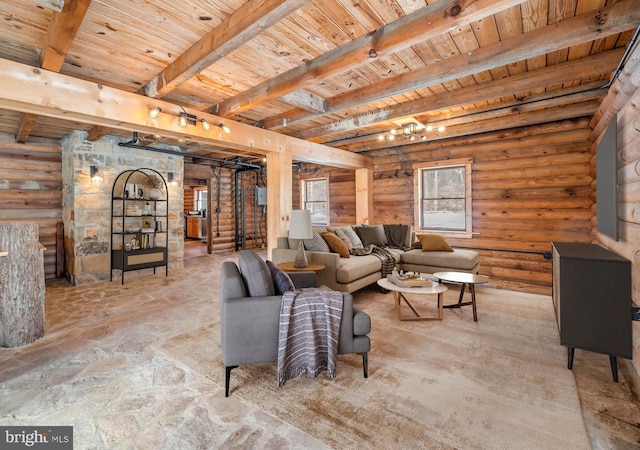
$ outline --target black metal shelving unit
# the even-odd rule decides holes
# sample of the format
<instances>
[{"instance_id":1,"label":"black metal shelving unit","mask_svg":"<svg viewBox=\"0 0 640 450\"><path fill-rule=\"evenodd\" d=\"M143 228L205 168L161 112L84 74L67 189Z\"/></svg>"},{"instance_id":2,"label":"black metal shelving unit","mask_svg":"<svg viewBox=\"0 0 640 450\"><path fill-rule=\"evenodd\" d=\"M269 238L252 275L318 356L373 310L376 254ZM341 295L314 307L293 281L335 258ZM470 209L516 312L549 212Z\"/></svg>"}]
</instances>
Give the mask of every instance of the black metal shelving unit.
<instances>
[{"instance_id":1,"label":"black metal shelving unit","mask_svg":"<svg viewBox=\"0 0 640 450\"><path fill-rule=\"evenodd\" d=\"M110 280L113 280L113 269L121 270L121 283L124 284L124 272L150 268L156 273L156 267L165 267L165 276L168 276L168 222L169 202L167 185L163 176L154 169L146 168L127 170L118 175L113 185L111 199L111 243ZM160 193L159 198L150 198L154 179L161 180L160 187L156 187Z\"/></svg>"}]
</instances>

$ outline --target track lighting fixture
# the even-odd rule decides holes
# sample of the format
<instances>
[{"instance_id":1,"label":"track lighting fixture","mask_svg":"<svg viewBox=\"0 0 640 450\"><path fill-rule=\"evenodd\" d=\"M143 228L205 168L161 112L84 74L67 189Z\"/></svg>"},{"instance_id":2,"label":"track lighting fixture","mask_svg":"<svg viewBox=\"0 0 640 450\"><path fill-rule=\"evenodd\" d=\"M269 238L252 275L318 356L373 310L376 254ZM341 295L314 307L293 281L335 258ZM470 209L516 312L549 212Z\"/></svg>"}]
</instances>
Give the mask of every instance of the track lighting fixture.
<instances>
[{"instance_id":1,"label":"track lighting fixture","mask_svg":"<svg viewBox=\"0 0 640 450\"><path fill-rule=\"evenodd\" d=\"M195 127L199 121L203 129L206 133L211 130L211 124L204 118L199 119L195 114L189 114L181 105L177 105L183 110L179 114L177 123L179 127L184 128L190 125ZM154 119L158 118L162 110L160 107L156 107L149 109L148 114L149 118ZM220 122L219 126L225 134L231 134L231 129L227 126Z\"/></svg>"},{"instance_id":2,"label":"track lighting fixture","mask_svg":"<svg viewBox=\"0 0 640 450\"><path fill-rule=\"evenodd\" d=\"M195 126L197 123L197 118L195 115L189 114L185 112L181 112L178 120L178 124L181 128L185 128L189 125L191 125Z\"/></svg>"},{"instance_id":3,"label":"track lighting fixture","mask_svg":"<svg viewBox=\"0 0 640 450\"><path fill-rule=\"evenodd\" d=\"M162 110L160 107L155 107L151 109L150 109L148 114L149 118L154 119L155 119L158 117Z\"/></svg>"},{"instance_id":4,"label":"track lighting fixture","mask_svg":"<svg viewBox=\"0 0 640 450\"><path fill-rule=\"evenodd\" d=\"M225 134L229 134L231 133L231 129L227 126L222 123L221 122L218 126L221 128L224 133Z\"/></svg>"}]
</instances>

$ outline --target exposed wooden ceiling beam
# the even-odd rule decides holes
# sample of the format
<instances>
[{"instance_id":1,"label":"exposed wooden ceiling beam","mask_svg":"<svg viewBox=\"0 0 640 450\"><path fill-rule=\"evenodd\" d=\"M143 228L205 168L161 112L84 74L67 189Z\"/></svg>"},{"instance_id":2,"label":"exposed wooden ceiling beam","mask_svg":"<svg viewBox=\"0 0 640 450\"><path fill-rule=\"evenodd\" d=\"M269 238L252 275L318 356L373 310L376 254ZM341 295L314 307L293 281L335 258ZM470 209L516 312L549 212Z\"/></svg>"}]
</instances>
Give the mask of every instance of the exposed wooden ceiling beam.
<instances>
[{"instance_id":1,"label":"exposed wooden ceiling beam","mask_svg":"<svg viewBox=\"0 0 640 450\"><path fill-rule=\"evenodd\" d=\"M143 91L148 97L160 98L171 92L184 82L197 75L205 69L246 43L308 2L310 0L249 0L218 26L213 29L144 86Z\"/></svg>"},{"instance_id":2,"label":"exposed wooden ceiling beam","mask_svg":"<svg viewBox=\"0 0 640 450\"><path fill-rule=\"evenodd\" d=\"M98 125L123 130L162 135L171 138L185 138L211 146L262 154L275 153L286 153L298 160L352 169L373 167L370 158L240 123L194 110L185 111L205 119L210 123L224 122L233 129L230 135L215 127L208 132L197 126L179 128L176 117L183 109L166 101L154 99L91 82L36 68L0 58L0 84L4 87L0 92L0 107L5 109ZM160 106L163 112L157 119L150 119L147 113L151 106Z\"/></svg>"},{"instance_id":3,"label":"exposed wooden ceiling beam","mask_svg":"<svg viewBox=\"0 0 640 450\"><path fill-rule=\"evenodd\" d=\"M220 103L211 108L211 112L221 116L227 117L255 107L302 88L319 78L324 78L347 71L370 62L373 55L391 54L421 42L440 36L455 27L463 26L524 2L524 0L441 0L380 28L374 32L360 37L299 66L266 81Z\"/></svg>"},{"instance_id":4,"label":"exposed wooden ceiling beam","mask_svg":"<svg viewBox=\"0 0 640 450\"><path fill-rule=\"evenodd\" d=\"M44 44L41 58L40 67L48 70L56 72L60 71L66 56L71 46L84 17L92 0L66 0L63 9L58 13L54 13L48 31Z\"/></svg>"},{"instance_id":5,"label":"exposed wooden ceiling beam","mask_svg":"<svg viewBox=\"0 0 640 450\"><path fill-rule=\"evenodd\" d=\"M470 54L454 56L418 71L408 72L397 77L389 79L327 99L328 105L327 114L334 114L358 106L453 80L513 63L557 50L636 28L640 25L640 10L636 0L622 0L615 4L556 23L479 49ZM307 112L306 120L315 116ZM298 113L295 120L303 120Z\"/></svg>"},{"instance_id":6,"label":"exposed wooden ceiling beam","mask_svg":"<svg viewBox=\"0 0 640 450\"><path fill-rule=\"evenodd\" d=\"M301 89L302 90L295 91L280 97L280 100L291 105L314 113L318 113L322 114L326 112L327 103L325 99Z\"/></svg>"},{"instance_id":7,"label":"exposed wooden ceiling beam","mask_svg":"<svg viewBox=\"0 0 640 450\"><path fill-rule=\"evenodd\" d=\"M570 109L566 104L550 109L538 109L521 113L512 113L509 108L505 108L504 115L447 127L445 131L431 137L430 141L483 133L545 123L591 116L597 109L599 105L599 100L592 100L584 102L572 104ZM371 140L353 145L346 145L341 147L353 152L359 152L407 146L410 142L403 139L394 141L375 141ZM419 148L421 143L412 144L410 149Z\"/></svg>"},{"instance_id":8,"label":"exposed wooden ceiling beam","mask_svg":"<svg viewBox=\"0 0 640 450\"><path fill-rule=\"evenodd\" d=\"M21 118L19 126L15 136L16 143L25 143L33 128L37 120L38 116L33 114L23 114Z\"/></svg>"},{"instance_id":9,"label":"exposed wooden ceiling beam","mask_svg":"<svg viewBox=\"0 0 640 450\"><path fill-rule=\"evenodd\" d=\"M89 7L91 0L67 0L62 2L65 5L58 12L54 12L44 43L40 63L40 67L47 70L59 72L76 35L82 21ZM16 135L16 141L20 143L24 143L31 132L37 120L37 116L27 114L22 117L19 129Z\"/></svg>"},{"instance_id":10,"label":"exposed wooden ceiling beam","mask_svg":"<svg viewBox=\"0 0 640 450\"><path fill-rule=\"evenodd\" d=\"M521 73L504 78L467 87L454 91L423 98L403 103L338 121L314 128L306 129L295 136L304 139L312 139L326 135L351 131L370 126L400 117L422 114L458 107L537 90L546 86L562 84L582 78L584 74L596 68L600 69L602 74L610 72L612 67L616 66L624 54L624 49L617 49L551 66L545 67L534 71ZM266 125L272 124L271 119L263 125L268 129L274 128Z\"/></svg>"},{"instance_id":11,"label":"exposed wooden ceiling beam","mask_svg":"<svg viewBox=\"0 0 640 450\"><path fill-rule=\"evenodd\" d=\"M429 124L436 128L442 125L448 127L469 121L474 121L508 114L508 112L519 113L542 108L549 108L596 99L602 99L606 93L603 80L581 85L575 85L559 90L544 92L523 97L515 97L511 100L504 100L498 103L492 102L476 107L457 108L449 110L445 113L441 113L434 117L435 121L419 120L424 124ZM315 141L338 147L369 141L390 130L388 124L368 128L364 131L341 138L335 138L330 141ZM428 140L433 135L437 135L438 131L424 132Z\"/></svg>"}]
</instances>

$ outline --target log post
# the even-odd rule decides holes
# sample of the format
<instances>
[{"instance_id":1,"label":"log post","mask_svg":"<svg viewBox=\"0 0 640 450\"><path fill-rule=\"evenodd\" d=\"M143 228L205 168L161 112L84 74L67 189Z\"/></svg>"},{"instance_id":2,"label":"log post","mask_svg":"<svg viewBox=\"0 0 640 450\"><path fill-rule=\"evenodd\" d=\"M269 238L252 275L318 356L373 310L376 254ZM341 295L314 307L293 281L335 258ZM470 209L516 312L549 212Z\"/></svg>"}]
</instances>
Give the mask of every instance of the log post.
<instances>
[{"instance_id":1,"label":"log post","mask_svg":"<svg viewBox=\"0 0 640 450\"><path fill-rule=\"evenodd\" d=\"M44 301L45 292L43 253L39 244L39 228L36 223L28 222L0 224L0 251L6 252L6 256L0 258L0 347L15 347L30 344L44 335L45 315Z\"/></svg>"}]
</instances>

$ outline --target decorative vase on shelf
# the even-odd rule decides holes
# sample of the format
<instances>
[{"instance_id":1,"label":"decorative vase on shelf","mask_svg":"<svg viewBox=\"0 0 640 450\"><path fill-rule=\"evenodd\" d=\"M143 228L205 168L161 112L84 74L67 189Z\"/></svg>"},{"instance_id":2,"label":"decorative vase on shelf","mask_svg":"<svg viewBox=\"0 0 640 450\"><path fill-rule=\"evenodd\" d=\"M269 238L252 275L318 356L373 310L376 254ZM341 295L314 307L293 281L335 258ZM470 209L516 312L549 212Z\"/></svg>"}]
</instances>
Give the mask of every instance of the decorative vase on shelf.
<instances>
[{"instance_id":1,"label":"decorative vase on shelf","mask_svg":"<svg viewBox=\"0 0 640 450\"><path fill-rule=\"evenodd\" d=\"M153 200L157 200L161 198L162 194L160 190L156 188L153 188L149 190L149 198Z\"/></svg>"}]
</instances>

